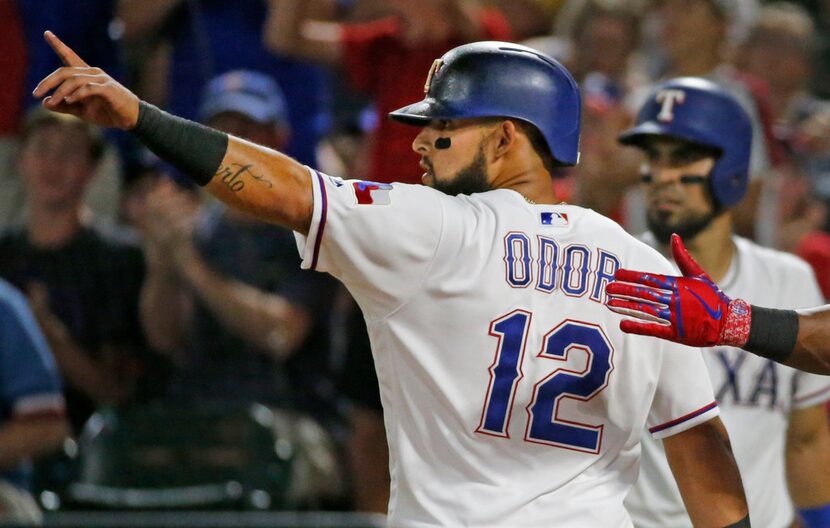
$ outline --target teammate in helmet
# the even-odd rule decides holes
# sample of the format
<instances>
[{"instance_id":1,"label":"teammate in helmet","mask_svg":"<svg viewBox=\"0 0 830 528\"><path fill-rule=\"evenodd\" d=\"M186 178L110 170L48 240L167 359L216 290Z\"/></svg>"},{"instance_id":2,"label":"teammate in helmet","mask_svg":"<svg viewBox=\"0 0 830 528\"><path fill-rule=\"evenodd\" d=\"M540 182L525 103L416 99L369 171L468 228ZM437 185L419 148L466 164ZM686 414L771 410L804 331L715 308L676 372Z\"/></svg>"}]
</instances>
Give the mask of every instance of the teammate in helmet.
<instances>
[{"instance_id":1,"label":"teammate in helmet","mask_svg":"<svg viewBox=\"0 0 830 528\"><path fill-rule=\"evenodd\" d=\"M431 70L425 99L393 114L423 127L413 142L430 186L346 181L311 170L280 154L173 117L142 102L99 70L89 67L52 35L46 36L67 65L46 78L34 92L50 109L74 113L96 123L125 128L231 205L295 230L304 267L329 272L345 283L365 315L379 381L390 448L391 493L388 523L393 526L487 526L632 527L622 501L636 474L640 430L647 423L655 437L663 439L692 518L703 526L747 526L747 510L740 479L723 433L710 383L699 351L622 333L601 300L603 286L622 264L667 273L669 262L593 211L559 203L551 185L549 167L578 161L579 91L569 73L560 64L530 48L502 42L475 43L450 50Z\"/></svg>"},{"instance_id":2,"label":"teammate in helmet","mask_svg":"<svg viewBox=\"0 0 830 528\"><path fill-rule=\"evenodd\" d=\"M664 82L655 89L639 112L636 126L621 135L620 142L625 145L637 146L645 152L648 162L643 165L642 179L646 184L657 184L655 167L684 167L680 179L690 196L694 194L698 202L712 201L711 206L701 203L696 211L680 212L674 211L665 204L658 205L654 202L665 197L664 186L649 185L648 228L662 244L667 244L673 231L684 237L693 237L705 229L744 196L748 185L749 163L752 140L752 126L748 116L731 95L713 83L701 78L684 77Z\"/></svg>"},{"instance_id":3,"label":"teammate in helmet","mask_svg":"<svg viewBox=\"0 0 830 528\"><path fill-rule=\"evenodd\" d=\"M620 142L640 148L645 153L642 174L647 196L647 218L650 231L641 239L670 257L669 244L673 231L682 235L701 264L727 293L769 306L796 308L818 304L821 294L810 266L794 256L764 248L733 234L731 207L740 201L747 187L753 128L747 115L735 98L711 81L695 78L676 78L657 85L638 114L636 126L621 135ZM793 503L801 509L830 502L830 482L825 475L830 463L830 432L823 403L830 398L830 379L797 371L727 346L704 349L704 356L743 479L753 526L788 526L794 519ZM692 526L660 445L646 434L642 444L642 471L625 502L637 527Z\"/></svg>"}]
</instances>

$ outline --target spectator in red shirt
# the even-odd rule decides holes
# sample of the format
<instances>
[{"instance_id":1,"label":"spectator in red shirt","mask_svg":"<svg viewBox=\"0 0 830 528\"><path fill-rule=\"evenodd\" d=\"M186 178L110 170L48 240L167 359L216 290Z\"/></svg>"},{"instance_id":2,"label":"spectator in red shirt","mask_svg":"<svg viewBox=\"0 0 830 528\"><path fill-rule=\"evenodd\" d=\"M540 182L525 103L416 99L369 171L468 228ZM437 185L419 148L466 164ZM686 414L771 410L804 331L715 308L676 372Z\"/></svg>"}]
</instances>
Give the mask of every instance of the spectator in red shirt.
<instances>
[{"instance_id":1,"label":"spectator in red shirt","mask_svg":"<svg viewBox=\"0 0 830 528\"><path fill-rule=\"evenodd\" d=\"M312 19L309 15L316 2L297 0L277 0L266 26L266 43L274 52L324 64L341 66L352 86L373 98L380 116L422 97L423 72L428 70L434 60L453 47L474 40L511 40L512 32L508 21L498 9L484 7L462 0L389 0L389 7L395 14L365 23L327 22ZM413 133L409 128L383 118L373 136L369 179L376 181L395 181L420 184L422 171L411 148Z\"/></svg>"}]
</instances>

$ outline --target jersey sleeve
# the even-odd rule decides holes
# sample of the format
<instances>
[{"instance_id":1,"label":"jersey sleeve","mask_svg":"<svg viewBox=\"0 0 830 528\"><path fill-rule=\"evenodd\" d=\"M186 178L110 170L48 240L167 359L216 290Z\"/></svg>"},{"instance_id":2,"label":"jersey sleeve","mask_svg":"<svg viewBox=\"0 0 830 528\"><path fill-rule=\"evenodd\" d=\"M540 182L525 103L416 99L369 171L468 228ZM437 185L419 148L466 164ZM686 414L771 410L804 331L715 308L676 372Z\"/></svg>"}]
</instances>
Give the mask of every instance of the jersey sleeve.
<instances>
[{"instance_id":1,"label":"jersey sleeve","mask_svg":"<svg viewBox=\"0 0 830 528\"><path fill-rule=\"evenodd\" d=\"M310 170L314 199L312 221L307 235L295 234L304 269L327 272L343 282L361 307L367 320L381 319L405 303L421 288L434 259L442 234L444 219L443 194L428 187L417 185L377 183L357 180L343 180Z\"/></svg>"},{"instance_id":2,"label":"jersey sleeve","mask_svg":"<svg viewBox=\"0 0 830 528\"><path fill-rule=\"evenodd\" d=\"M662 362L654 398L647 422L648 429L654 439L662 439L687 430L720 415L707 369L703 360L700 350L669 342L662 342Z\"/></svg>"},{"instance_id":3,"label":"jersey sleeve","mask_svg":"<svg viewBox=\"0 0 830 528\"><path fill-rule=\"evenodd\" d=\"M803 409L824 403L830 400L830 376L822 376L800 371L794 376L793 387L793 409Z\"/></svg>"},{"instance_id":4,"label":"jersey sleeve","mask_svg":"<svg viewBox=\"0 0 830 528\"><path fill-rule=\"evenodd\" d=\"M65 406L57 367L46 342L23 296L9 287L0 284L0 394L4 403L10 409L13 416L29 416L39 414L63 414Z\"/></svg>"}]
</instances>

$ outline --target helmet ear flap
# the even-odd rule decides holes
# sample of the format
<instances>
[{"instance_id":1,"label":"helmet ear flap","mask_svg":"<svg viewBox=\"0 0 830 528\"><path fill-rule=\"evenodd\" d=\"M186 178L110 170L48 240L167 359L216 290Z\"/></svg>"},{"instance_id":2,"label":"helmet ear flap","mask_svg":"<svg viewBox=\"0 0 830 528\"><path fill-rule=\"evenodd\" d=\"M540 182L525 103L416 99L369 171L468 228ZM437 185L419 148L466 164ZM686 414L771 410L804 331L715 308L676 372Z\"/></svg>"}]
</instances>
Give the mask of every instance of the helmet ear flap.
<instances>
[{"instance_id":1,"label":"helmet ear flap","mask_svg":"<svg viewBox=\"0 0 830 528\"><path fill-rule=\"evenodd\" d=\"M717 178L713 177L710 178L710 186L715 202L717 206L723 208L731 206L741 201L746 193L748 186L749 177L740 172L730 171L723 171Z\"/></svg>"}]
</instances>

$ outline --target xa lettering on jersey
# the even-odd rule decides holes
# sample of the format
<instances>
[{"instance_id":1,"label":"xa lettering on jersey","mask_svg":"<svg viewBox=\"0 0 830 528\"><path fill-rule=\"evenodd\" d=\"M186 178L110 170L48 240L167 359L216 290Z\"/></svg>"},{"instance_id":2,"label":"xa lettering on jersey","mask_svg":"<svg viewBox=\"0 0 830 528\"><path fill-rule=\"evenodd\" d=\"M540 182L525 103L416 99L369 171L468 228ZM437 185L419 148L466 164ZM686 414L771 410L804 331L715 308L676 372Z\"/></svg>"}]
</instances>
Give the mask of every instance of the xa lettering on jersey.
<instances>
[{"instance_id":1,"label":"xa lettering on jersey","mask_svg":"<svg viewBox=\"0 0 830 528\"><path fill-rule=\"evenodd\" d=\"M391 191L394 187L390 184L372 182L366 181L355 181L353 184L357 204L362 205L389 205L391 202Z\"/></svg>"},{"instance_id":2,"label":"xa lettering on jersey","mask_svg":"<svg viewBox=\"0 0 830 528\"><path fill-rule=\"evenodd\" d=\"M713 381L719 377L722 382L715 395L718 403L757 407L765 407L773 411L781 403L779 399L779 373L777 364L770 360L762 362L752 361L747 361L747 353L734 349L721 349L712 351L722 369L717 377L713 377Z\"/></svg>"}]
</instances>

